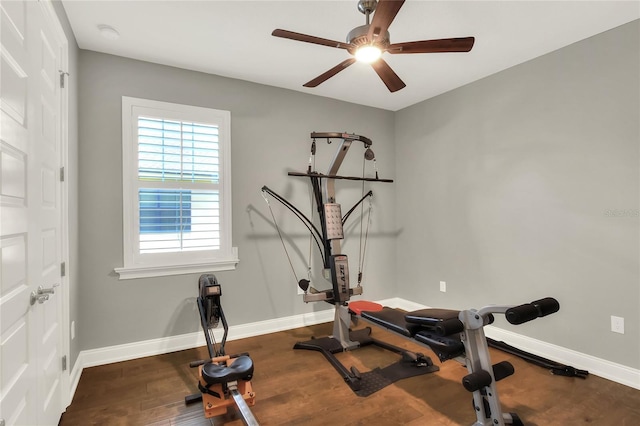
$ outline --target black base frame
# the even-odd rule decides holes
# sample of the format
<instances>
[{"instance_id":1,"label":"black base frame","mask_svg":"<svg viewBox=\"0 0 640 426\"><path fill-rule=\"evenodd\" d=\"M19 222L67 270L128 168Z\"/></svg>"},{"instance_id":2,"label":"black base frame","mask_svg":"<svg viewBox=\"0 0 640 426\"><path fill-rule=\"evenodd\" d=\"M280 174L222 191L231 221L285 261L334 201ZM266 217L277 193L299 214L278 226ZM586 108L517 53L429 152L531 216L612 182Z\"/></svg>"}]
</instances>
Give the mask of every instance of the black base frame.
<instances>
[{"instance_id":1,"label":"black base frame","mask_svg":"<svg viewBox=\"0 0 640 426\"><path fill-rule=\"evenodd\" d=\"M430 358L421 354L417 354L407 350L376 339L371 336L371 327L355 330L349 330L349 341L357 344L356 348L348 349L344 348L339 340L331 336L319 338L313 338L307 341L299 342L294 345L294 349L310 350L320 352L341 376L344 380L354 392L360 391L362 384L362 373L353 365L349 370L338 360L335 354L363 347L370 345L374 345L386 350L402 355L401 361L408 361L414 363L415 366L421 369L421 374L424 374L439 371L439 367L434 365Z\"/></svg>"}]
</instances>

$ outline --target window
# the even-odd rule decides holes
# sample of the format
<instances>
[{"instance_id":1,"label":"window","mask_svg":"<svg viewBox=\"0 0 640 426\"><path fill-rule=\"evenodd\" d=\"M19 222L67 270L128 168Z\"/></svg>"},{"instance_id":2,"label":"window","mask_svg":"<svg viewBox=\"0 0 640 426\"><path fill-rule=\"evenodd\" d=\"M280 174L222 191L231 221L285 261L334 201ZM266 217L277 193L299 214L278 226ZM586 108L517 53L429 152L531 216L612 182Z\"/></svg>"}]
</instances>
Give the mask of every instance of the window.
<instances>
[{"instance_id":1,"label":"window","mask_svg":"<svg viewBox=\"0 0 640 426\"><path fill-rule=\"evenodd\" d=\"M122 97L123 147L123 223L124 267L115 269L122 279L216 271L234 269L238 261L236 249L231 246L230 125L230 112L127 97Z\"/></svg>"},{"instance_id":2,"label":"window","mask_svg":"<svg viewBox=\"0 0 640 426\"><path fill-rule=\"evenodd\" d=\"M140 217L140 234L146 234L153 235L159 233L168 233L175 234L174 239L180 239L179 233L183 231L187 233L191 231L191 191L163 190L139 189ZM142 252L150 250L150 247L141 247ZM166 237L163 241L168 241ZM143 239L141 235L141 244Z\"/></svg>"}]
</instances>

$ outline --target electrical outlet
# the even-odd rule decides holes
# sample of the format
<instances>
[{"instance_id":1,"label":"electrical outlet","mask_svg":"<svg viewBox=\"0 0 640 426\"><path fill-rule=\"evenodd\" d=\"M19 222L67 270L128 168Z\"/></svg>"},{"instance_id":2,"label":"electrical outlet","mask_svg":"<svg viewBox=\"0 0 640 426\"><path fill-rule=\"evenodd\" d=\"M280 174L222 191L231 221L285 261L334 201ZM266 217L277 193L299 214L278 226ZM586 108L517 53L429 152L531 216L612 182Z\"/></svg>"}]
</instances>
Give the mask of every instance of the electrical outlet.
<instances>
[{"instance_id":1,"label":"electrical outlet","mask_svg":"<svg viewBox=\"0 0 640 426\"><path fill-rule=\"evenodd\" d=\"M611 316L611 331L617 333L624 334L624 318L615 316Z\"/></svg>"},{"instance_id":2,"label":"electrical outlet","mask_svg":"<svg viewBox=\"0 0 640 426\"><path fill-rule=\"evenodd\" d=\"M444 281L440 281L440 291L442 292L446 292L446 282Z\"/></svg>"},{"instance_id":3,"label":"electrical outlet","mask_svg":"<svg viewBox=\"0 0 640 426\"><path fill-rule=\"evenodd\" d=\"M75 321L72 321L71 324L70 336L72 341L75 337Z\"/></svg>"}]
</instances>

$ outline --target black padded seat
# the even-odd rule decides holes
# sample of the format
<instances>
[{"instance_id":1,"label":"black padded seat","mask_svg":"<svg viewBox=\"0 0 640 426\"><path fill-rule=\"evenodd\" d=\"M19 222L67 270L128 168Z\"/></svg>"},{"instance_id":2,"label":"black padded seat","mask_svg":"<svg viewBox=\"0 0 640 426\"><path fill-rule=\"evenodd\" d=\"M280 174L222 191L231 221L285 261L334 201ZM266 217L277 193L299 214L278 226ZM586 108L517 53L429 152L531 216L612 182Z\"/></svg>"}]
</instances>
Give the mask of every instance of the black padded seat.
<instances>
[{"instance_id":1,"label":"black padded seat","mask_svg":"<svg viewBox=\"0 0 640 426\"><path fill-rule=\"evenodd\" d=\"M212 385L218 383L225 383L239 380L241 379L247 381L251 379L254 369L252 360L249 356L243 355L236 358L230 366L221 365L210 362L204 364L202 368L202 376L208 385Z\"/></svg>"},{"instance_id":2,"label":"black padded seat","mask_svg":"<svg viewBox=\"0 0 640 426\"><path fill-rule=\"evenodd\" d=\"M378 325L388 329L396 333L409 337L413 337L415 333L421 329L420 325L407 323L405 319L405 312L388 307L383 307L382 310L376 311L361 311L361 317Z\"/></svg>"},{"instance_id":3,"label":"black padded seat","mask_svg":"<svg viewBox=\"0 0 640 426\"><path fill-rule=\"evenodd\" d=\"M438 357L441 362L451 359L464 354L465 350L464 345L460 339L460 335L450 336L444 337L427 330L420 330L413 336L415 340L430 347L432 350Z\"/></svg>"}]
</instances>

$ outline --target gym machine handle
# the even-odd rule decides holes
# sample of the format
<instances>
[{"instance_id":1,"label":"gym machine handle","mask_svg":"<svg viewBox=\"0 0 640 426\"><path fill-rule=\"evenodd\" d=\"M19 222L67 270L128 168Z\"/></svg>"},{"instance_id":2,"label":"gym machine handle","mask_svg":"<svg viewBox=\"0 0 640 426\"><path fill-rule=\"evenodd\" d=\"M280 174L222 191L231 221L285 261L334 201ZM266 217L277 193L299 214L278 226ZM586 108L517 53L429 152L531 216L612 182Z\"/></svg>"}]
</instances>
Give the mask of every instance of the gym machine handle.
<instances>
[{"instance_id":1,"label":"gym machine handle","mask_svg":"<svg viewBox=\"0 0 640 426\"><path fill-rule=\"evenodd\" d=\"M206 363L210 361L211 360L196 360L198 361L193 361L189 363L189 367L191 368L195 368Z\"/></svg>"},{"instance_id":2,"label":"gym machine handle","mask_svg":"<svg viewBox=\"0 0 640 426\"><path fill-rule=\"evenodd\" d=\"M211 359L205 360L199 360L190 362L189 365L190 368L194 368L204 364L208 362L215 361L213 362L224 361L231 359L238 358L242 356L249 356L249 352L241 352L241 353L230 355L225 355Z\"/></svg>"},{"instance_id":3,"label":"gym machine handle","mask_svg":"<svg viewBox=\"0 0 640 426\"><path fill-rule=\"evenodd\" d=\"M509 323L516 325L522 324L540 317L543 317L549 315L558 311L560 307L558 301L550 296L533 302L513 307L506 310L505 316Z\"/></svg>"}]
</instances>

